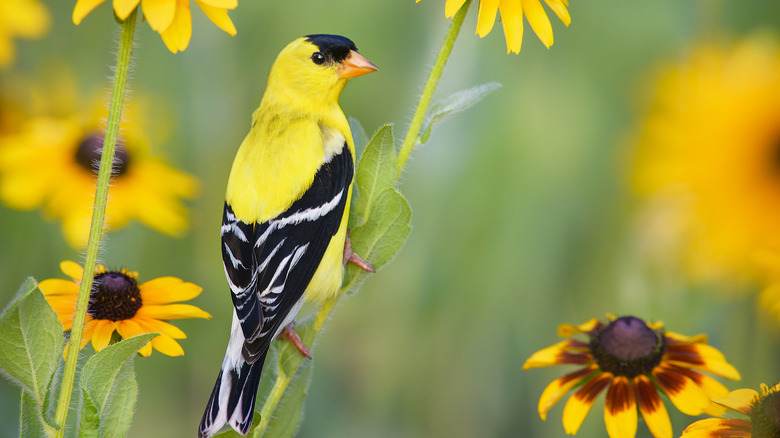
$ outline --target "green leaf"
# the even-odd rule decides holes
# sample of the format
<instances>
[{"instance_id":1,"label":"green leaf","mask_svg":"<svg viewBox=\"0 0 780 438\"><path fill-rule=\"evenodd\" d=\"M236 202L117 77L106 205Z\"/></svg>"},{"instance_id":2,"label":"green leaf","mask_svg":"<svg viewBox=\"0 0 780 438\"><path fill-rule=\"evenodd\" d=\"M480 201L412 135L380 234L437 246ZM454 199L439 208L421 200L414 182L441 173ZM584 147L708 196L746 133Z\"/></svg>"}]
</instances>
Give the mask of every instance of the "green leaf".
<instances>
[{"instance_id":1,"label":"green leaf","mask_svg":"<svg viewBox=\"0 0 780 438\"><path fill-rule=\"evenodd\" d=\"M28 391L38 405L42 405L51 379L63 350L64 338L62 327L55 313L39 290L34 279L28 278L21 286L15 300L0 318L0 369L14 381Z\"/></svg>"},{"instance_id":2,"label":"green leaf","mask_svg":"<svg viewBox=\"0 0 780 438\"><path fill-rule=\"evenodd\" d=\"M124 437L129 429L132 418L137 396L137 385L133 365L133 360L138 350L158 335L153 332L132 337L107 347L94 355L87 362L82 372L81 381L85 399L82 426L86 430L94 430L94 418L98 419L98 431L100 437Z\"/></svg>"},{"instance_id":3,"label":"green leaf","mask_svg":"<svg viewBox=\"0 0 780 438\"><path fill-rule=\"evenodd\" d=\"M55 435L56 429L46 424L43 419L40 406L32 395L27 390L22 390L21 401L20 437L24 438L37 438Z\"/></svg>"},{"instance_id":4,"label":"green leaf","mask_svg":"<svg viewBox=\"0 0 780 438\"><path fill-rule=\"evenodd\" d=\"M99 438L99 432L100 420L98 410L89 395L85 394L83 396L83 403L80 417L79 438Z\"/></svg>"},{"instance_id":5,"label":"green leaf","mask_svg":"<svg viewBox=\"0 0 780 438\"><path fill-rule=\"evenodd\" d=\"M350 219L350 227L356 228L362 225L371 214L371 208L378 196L393 185L396 175L397 155L395 150L393 133L391 125L385 125L378 130L369 143L361 157L357 168L356 181L359 195L352 211L352 215Z\"/></svg>"},{"instance_id":6,"label":"green leaf","mask_svg":"<svg viewBox=\"0 0 780 438\"><path fill-rule=\"evenodd\" d=\"M467 109L486 97L488 95L502 86L500 83L493 82L476 86L472 88L454 93L442 102L436 104L432 108L427 116L425 125L421 132L419 139L419 143L427 143L434 125L442 120L447 116Z\"/></svg>"},{"instance_id":7,"label":"green leaf","mask_svg":"<svg viewBox=\"0 0 780 438\"><path fill-rule=\"evenodd\" d=\"M353 250L378 269L392 259L404 243L410 231L411 210L405 198L393 187L387 189L379 195L371 208L371 214L363 225L353 230L350 236ZM355 286L355 281L362 270L352 264L347 264L343 288L348 290Z\"/></svg>"}]
</instances>

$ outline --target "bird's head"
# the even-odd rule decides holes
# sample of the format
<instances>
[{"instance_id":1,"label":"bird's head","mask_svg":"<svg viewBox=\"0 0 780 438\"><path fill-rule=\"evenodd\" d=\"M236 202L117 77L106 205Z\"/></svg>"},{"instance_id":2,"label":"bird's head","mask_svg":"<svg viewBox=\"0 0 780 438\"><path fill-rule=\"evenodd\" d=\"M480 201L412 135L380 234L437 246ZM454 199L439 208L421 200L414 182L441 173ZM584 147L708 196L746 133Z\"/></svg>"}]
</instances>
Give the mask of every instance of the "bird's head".
<instances>
[{"instance_id":1,"label":"bird's head","mask_svg":"<svg viewBox=\"0 0 780 438\"><path fill-rule=\"evenodd\" d=\"M358 53L355 45L350 39L335 35L318 34L299 38L284 48L277 58L270 72L266 95L271 91L285 98L303 102L318 101L324 104L335 104L348 79L376 71L379 69Z\"/></svg>"}]
</instances>

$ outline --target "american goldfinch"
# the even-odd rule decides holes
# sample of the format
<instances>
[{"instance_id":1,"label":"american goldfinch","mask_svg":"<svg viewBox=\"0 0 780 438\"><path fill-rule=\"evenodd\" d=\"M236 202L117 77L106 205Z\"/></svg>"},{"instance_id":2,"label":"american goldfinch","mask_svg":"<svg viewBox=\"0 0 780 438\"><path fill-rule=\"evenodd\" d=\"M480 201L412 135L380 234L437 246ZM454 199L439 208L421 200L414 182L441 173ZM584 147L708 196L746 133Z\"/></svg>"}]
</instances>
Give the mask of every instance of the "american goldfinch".
<instances>
[{"instance_id":1,"label":"american goldfinch","mask_svg":"<svg viewBox=\"0 0 780 438\"><path fill-rule=\"evenodd\" d=\"M223 363L199 428L199 437L208 437L218 432L226 423L241 434L246 434L251 425L262 368L270 344L283 330L297 340L303 355L309 352L287 325L292 322L304 302L325 300L338 292L342 279L344 261L351 260L370 270L360 257L350 257L351 249L345 245L355 163L355 148L347 120L337 101L348 79L375 71L377 67L358 53L355 44L345 37L332 35L310 35L294 41L282 50L271 68L265 93L259 107L253 114L251 129L238 150L228 181L221 231L223 263L232 295L234 310L231 334Z\"/></svg>"}]
</instances>

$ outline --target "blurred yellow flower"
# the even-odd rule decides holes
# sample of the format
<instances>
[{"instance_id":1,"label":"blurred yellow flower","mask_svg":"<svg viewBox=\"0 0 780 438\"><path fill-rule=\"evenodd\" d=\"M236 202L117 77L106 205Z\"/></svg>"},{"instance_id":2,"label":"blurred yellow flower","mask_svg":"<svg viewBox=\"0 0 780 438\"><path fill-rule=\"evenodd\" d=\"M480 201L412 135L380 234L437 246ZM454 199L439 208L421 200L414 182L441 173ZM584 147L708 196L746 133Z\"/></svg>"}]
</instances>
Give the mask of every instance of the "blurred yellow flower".
<instances>
[{"instance_id":1,"label":"blurred yellow flower","mask_svg":"<svg viewBox=\"0 0 780 438\"><path fill-rule=\"evenodd\" d=\"M559 336L569 338L577 334L584 334L589 338L585 341L569 339L534 353L524 364L523 369L570 364L583 367L555 380L545 388L539 400L538 410L543 421L551 407L573 389L578 388L568 400L563 410L563 424L566 434L576 434L599 394L606 391L604 418L608 434L612 438L634 438L637 430L637 409L641 413L652 435L657 438L672 438L672 427L668 414L659 395L659 390L667 395L676 408L688 415L698 415L704 412L715 415L723 411L709 399L725 396L729 391L714 379L698 371L703 371L723 377L738 380L740 376L719 351L708 345L703 335L689 337L670 332L663 332L663 323L649 323L631 316L616 318L610 316L608 325L595 318L579 326L564 324L557 329Z\"/></svg>"},{"instance_id":2,"label":"blurred yellow flower","mask_svg":"<svg viewBox=\"0 0 780 438\"><path fill-rule=\"evenodd\" d=\"M725 398L712 400L717 404L748 417L747 419L739 418L711 418L697 421L684 430L682 436L686 438L717 438L734 437L753 438L776 437L780 436L780 383L770 387L761 383L761 394L751 389L740 389L733 391Z\"/></svg>"},{"instance_id":3,"label":"blurred yellow flower","mask_svg":"<svg viewBox=\"0 0 780 438\"><path fill-rule=\"evenodd\" d=\"M1 0L0 5L0 68L9 67L16 56L12 40L16 38L34 39L42 37L49 30L51 23L49 12L38 0Z\"/></svg>"},{"instance_id":4,"label":"blurred yellow flower","mask_svg":"<svg viewBox=\"0 0 780 438\"><path fill-rule=\"evenodd\" d=\"M159 33L169 50L174 53L185 50L189 43L192 31L190 7L190 0L113 0L113 7L115 14L124 21L140 4L145 18L153 30ZM194 0L212 22L218 27L230 35L235 36L237 32L226 11L237 7L237 0ZM73 22L77 25L96 7L106 0L78 0L73 12Z\"/></svg>"},{"instance_id":5,"label":"blurred yellow flower","mask_svg":"<svg viewBox=\"0 0 780 438\"><path fill-rule=\"evenodd\" d=\"M88 236L96 182L96 164L101 157L102 139L98 111L94 114L80 114L58 117L34 117L27 119L17 131L0 136L0 199L10 207L21 210L30 210L41 206L47 216L62 221L62 229L67 241L76 248L85 247ZM106 227L117 230L133 218L156 230L174 236L181 235L188 226L187 212L180 199L193 197L197 189L197 182L192 176L171 167L161 160L148 156L149 145L140 128L141 123L136 116L138 111L131 103L127 108L124 140L117 142L114 173L109 193Z\"/></svg>"},{"instance_id":6,"label":"blurred yellow flower","mask_svg":"<svg viewBox=\"0 0 780 438\"><path fill-rule=\"evenodd\" d=\"M518 54L521 49L523 33L523 15L527 19L532 29L547 48L553 45L553 33L551 23L539 0L480 0L476 34L483 37L490 33L494 25L497 13L500 13L508 51ZM567 8L569 0L543 0L567 27L571 21ZM445 17L452 18L465 2L464 0L447 0L445 6Z\"/></svg>"},{"instance_id":7,"label":"blurred yellow flower","mask_svg":"<svg viewBox=\"0 0 780 438\"><path fill-rule=\"evenodd\" d=\"M697 279L752 279L757 273L754 258L756 251L765 247L780 247L780 108L780 49L771 39L753 38L731 47L702 45L687 55L685 62L666 68L654 86L650 111L640 128L634 173L634 185L649 200L648 205L660 205L661 230L675 229L673 241L681 247L685 263ZM671 249L660 250L667 259Z\"/></svg>"},{"instance_id":8,"label":"blurred yellow flower","mask_svg":"<svg viewBox=\"0 0 780 438\"><path fill-rule=\"evenodd\" d=\"M193 299L201 293L201 287L174 277L162 277L138 284L138 273L126 269L118 270L108 270L102 265L98 265L95 271L80 350L90 341L97 352L110 344L115 331L124 339L144 333L161 333L138 352L149 357L153 348L169 356L183 356L182 348L175 339L186 339L186 334L175 326L162 320L193 318L211 318L210 314L193 305L176 303ZM81 266L71 261L63 261L60 265L61 270L73 280L49 279L41 281L38 286L56 313L66 332L72 328L79 285L84 272Z\"/></svg>"}]
</instances>

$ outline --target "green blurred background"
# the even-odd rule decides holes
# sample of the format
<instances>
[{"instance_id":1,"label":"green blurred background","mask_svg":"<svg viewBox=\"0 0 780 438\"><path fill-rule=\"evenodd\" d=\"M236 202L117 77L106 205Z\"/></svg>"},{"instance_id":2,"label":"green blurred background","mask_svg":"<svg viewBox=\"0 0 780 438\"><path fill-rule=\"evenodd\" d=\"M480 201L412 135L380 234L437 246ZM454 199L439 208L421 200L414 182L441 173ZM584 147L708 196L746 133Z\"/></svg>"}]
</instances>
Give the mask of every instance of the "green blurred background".
<instances>
[{"instance_id":1,"label":"green blurred background","mask_svg":"<svg viewBox=\"0 0 780 438\"><path fill-rule=\"evenodd\" d=\"M657 274L637 250L636 200L626 182L630 169L630 137L642 113L642 94L651 82L657 63L682 59L696 41L711 34L735 38L764 28L780 32L780 4L776 1L679 1L627 2L600 0L571 0L569 29L551 15L556 44L547 51L527 24L521 55L507 55L500 22L486 38L475 37L476 3L472 7L436 96L440 97L485 82L498 81L505 86L472 109L444 121L425 146L416 150L399 187L413 208L412 233L395 260L367 281L358 294L340 302L314 349L315 370L299 437L562 437L562 401L542 422L535 407L544 385L571 369L560 367L522 371L522 364L532 352L557 342L556 327L565 322L578 324L607 312L665 321L667 329L686 334L705 333L743 375L743 382L727 382L729 389L775 383L780 376L780 325L756 310L755 293L726 293ZM345 113L358 119L370 133L386 122L394 123L396 137L402 137L430 66L449 22L443 15L444 0L291 2L241 0L231 15L239 34L233 38L218 30L193 3L193 36L188 50L173 56L147 24L138 25L131 96L150 96L160 102L166 116L148 122L164 124L171 134L154 152L200 179L203 189L191 206L191 231L182 239L167 237L135 223L107 237L101 259L108 266L124 266L140 272L141 281L171 274L204 287L203 294L191 302L213 314L212 320L185 320L175 323L187 333L184 357L170 358L158 353L137 360L139 396L131 437L194 436L226 347L232 309L221 263L219 232L224 190L235 151L248 130L251 112L258 105L271 61L286 43L306 33L334 33L349 36L381 72L352 81L340 99ZM54 21L50 34L41 41L19 41L16 66L0 75L5 82L19 75L46 81L55 65L69 65L78 77L81 95L86 101L95 91L106 90L119 31L107 3L95 9L78 28L69 20L74 2L46 0ZM82 260L81 253L67 246L56 223L47 222L36 212L19 212L0 206L0 305L8 302L25 277L62 277L57 264L64 259ZM0 379L0 437L18 434L19 389ZM601 407L598 402L578 435L606 436ZM667 400L676 435L693 420L678 413ZM642 423L637 436L650 436Z\"/></svg>"}]
</instances>

